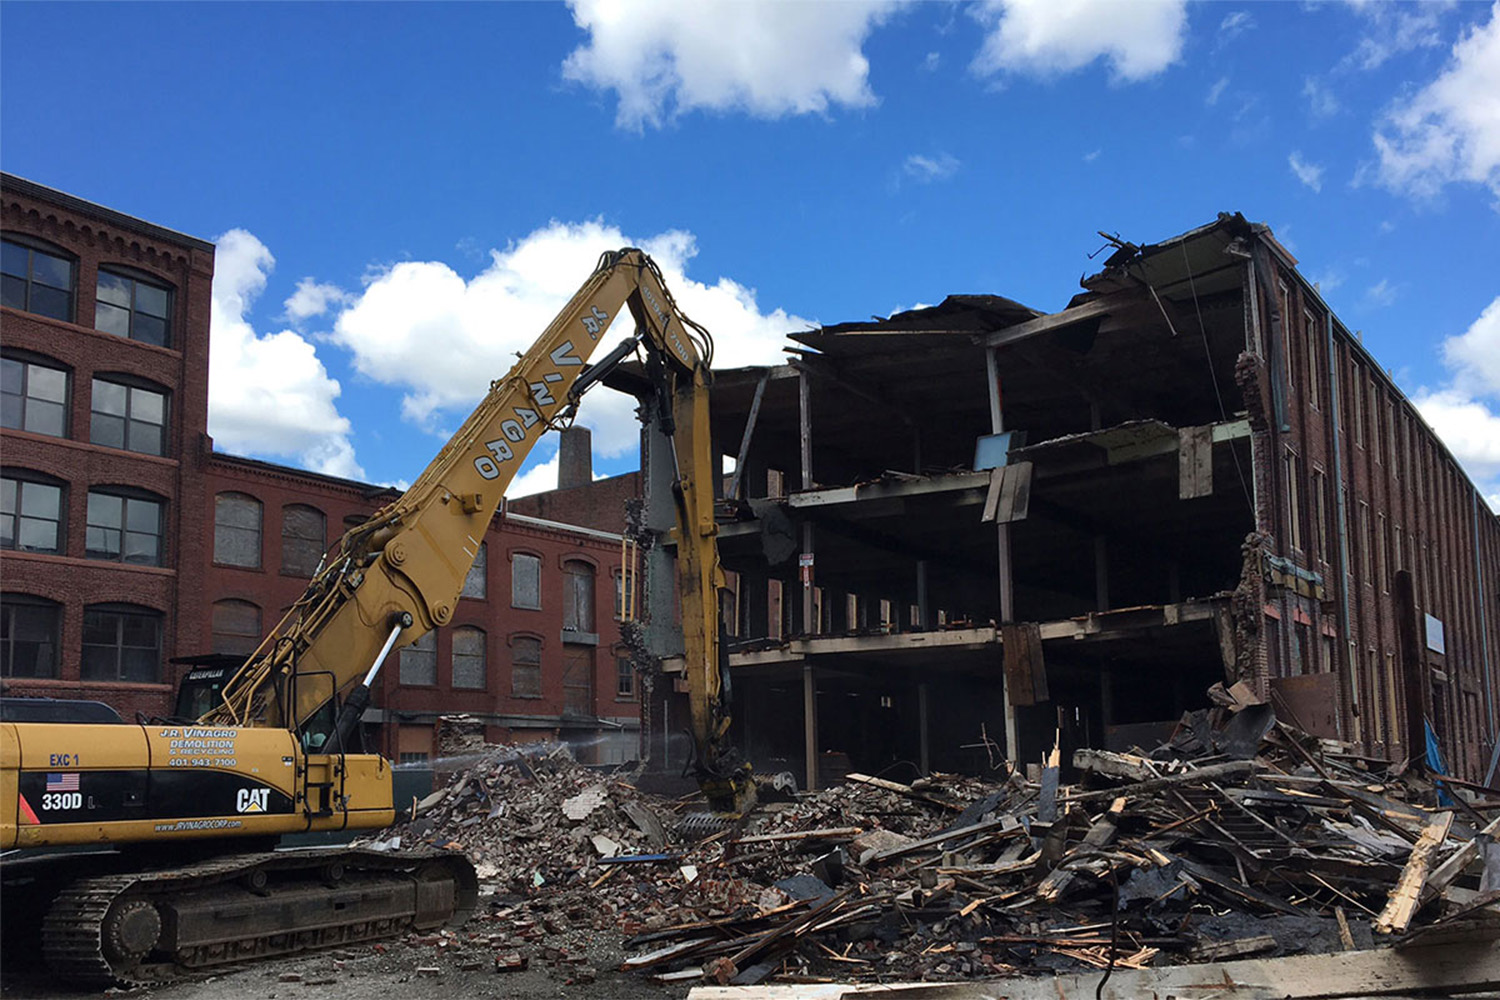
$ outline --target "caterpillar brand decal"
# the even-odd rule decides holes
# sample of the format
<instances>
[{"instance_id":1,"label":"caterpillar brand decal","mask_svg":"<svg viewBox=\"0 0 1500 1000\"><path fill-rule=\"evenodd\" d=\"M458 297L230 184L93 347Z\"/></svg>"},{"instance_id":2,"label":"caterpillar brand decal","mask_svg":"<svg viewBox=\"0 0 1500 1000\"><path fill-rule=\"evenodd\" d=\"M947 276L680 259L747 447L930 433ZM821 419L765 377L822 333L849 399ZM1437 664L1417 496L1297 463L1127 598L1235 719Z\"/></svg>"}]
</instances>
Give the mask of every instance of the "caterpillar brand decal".
<instances>
[{"instance_id":1,"label":"caterpillar brand decal","mask_svg":"<svg viewBox=\"0 0 1500 1000\"><path fill-rule=\"evenodd\" d=\"M236 811L240 813L263 813L267 811L270 788L242 788L237 792L236 805Z\"/></svg>"}]
</instances>

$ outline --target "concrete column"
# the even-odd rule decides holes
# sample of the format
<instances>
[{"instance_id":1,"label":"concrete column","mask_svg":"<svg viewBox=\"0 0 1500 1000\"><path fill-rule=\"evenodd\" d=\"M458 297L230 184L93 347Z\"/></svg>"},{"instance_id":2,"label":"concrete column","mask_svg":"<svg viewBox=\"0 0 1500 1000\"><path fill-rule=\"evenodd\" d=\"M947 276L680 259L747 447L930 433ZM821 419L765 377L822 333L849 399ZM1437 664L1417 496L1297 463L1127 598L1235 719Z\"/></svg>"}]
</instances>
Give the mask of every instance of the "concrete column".
<instances>
[{"instance_id":1,"label":"concrete column","mask_svg":"<svg viewBox=\"0 0 1500 1000\"><path fill-rule=\"evenodd\" d=\"M1001 524L997 526L998 576L1000 619L1002 623L1015 622L1014 591L1012 571L1010 524ZM1003 405L1000 380L995 349L986 349L986 360L992 433L1002 433L1004 429ZM1007 758L1014 767L1019 764L1017 731L1015 710L1005 686L1003 666L1000 672L1003 696Z\"/></svg>"},{"instance_id":2,"label":"concrete column","mask_svg":"<svg viewBox=\"0 0 1500 1000\"><path fill-rule=\"evenodd\" d=\"M820 787L818 779L819 761L819 745L817 727L817 695L815 683L815 671L811 661L803 660L803 694L805 769L805 790L816 790Z\"/></svg>"}]
</instances>

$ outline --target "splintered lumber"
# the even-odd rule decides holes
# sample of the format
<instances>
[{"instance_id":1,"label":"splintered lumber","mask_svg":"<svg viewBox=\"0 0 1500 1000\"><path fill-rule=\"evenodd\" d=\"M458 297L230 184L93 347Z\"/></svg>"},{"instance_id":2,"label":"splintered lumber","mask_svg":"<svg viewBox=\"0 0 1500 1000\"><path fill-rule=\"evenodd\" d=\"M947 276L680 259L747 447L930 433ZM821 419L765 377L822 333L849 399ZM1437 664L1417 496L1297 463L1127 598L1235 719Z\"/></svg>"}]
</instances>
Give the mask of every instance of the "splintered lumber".
<instances>
[{"instance_id":1,"label":"splintered lumber","mask_svg":"<svg viewBox=\"0 0 1500 1000\"><path fill-rule=\"evenodd\" d=\"M1452 883L1468 866L1480 858L1482 847L1500 831L1500 816L1489 823L1472 838L1466 842L1435 868L1427 879L1422 894L1424 902L1438 895Z\"/></svg>"},{"instance_id":2,"label":"splintered lumber","mask_svg":"<svg viewBox=\"0 0 1500 1000\"><path fill-rule=\"evenodd\" d=\"M825 1000L869 996L894 1000L1071 1000L1134 1000L1144 997L1175 997L1179 1000L1335 1000L1339 998L1458 994L1500 989L1500 949L1493 940L1471 940L1396 949L1380 948L1321 955L1252 959L1191 965L1112 970L1107 979L1103 972L995 979L962 984L836 984L763 986L750 989L705 986L692 988L687 1000Z\"/></svg>"},{"instance_id":3,"label":"splintered lumber","mask_svg":"<svg viewBox=\"0 0 1500 1000\"><path fill-rule=\"evenodd\" d=\"M1236 958L1274 949L1278 944L1273 935L1265 934L1202 945L1192 950L1192 955L1195 961L1218 961Z\"/></svg>"},{"instance_id":4,"label":"splintered lumber","mask_svg":"<svg viewBox=\"0 0 1500 1000\"><path fill-rule=\"evenodd\" d=\"M731 842L741 845L809 839L823 839L855 837L864 830L860 827L841 827L837 828L827 828L772 834L766 834L743 837Z\"/></svg>"},{"instance_id":5,"label":"splintered lumber","mask_svg":"<svg viewBox=\"0 0 1500 1000\"><path fill-rule=\"evenodd\" d=\"M1068 796L1066 802L1075 803L1113 798L1117 796L1136 798L1167 788L1215 782L1221 779L1251 774L1256 766L1255 761L1241 761L1233 761L1191 769L1180 773L1113 788L1079 792Z\"/></svg>"},{"instance_id":6,"label":"splintered lumber","mask_svg":"<svg viewBox=\"0 0 1500 1000\"><path fill-rule=\"evenodd\" d=\"M938 807L952 811L963 811L963 806L928 795L905 784L859 773L852 772L845 775L846 780L876 787Z\"/></svg>"},{"instance_id":7,"label":"splintered lumber","mask_svg":"<svg viewBox=\"0 0 1500 1000\"><path fill-rule=\"evenodd\" d=\"M1110 843L1116 834L1118 821L1126 805L1126 798L1122 796L1115 799L1109 808L1089 829L1077 850L1099 849ZM1035 893L1039 899L1050 902L1058 900L1075 877L1075 871L1059 866L1045 877Z\"/></svg>"},{"instance_id":8,"label":"splintered lumber","mask_svg":"<svg viewBox=\"0 0 1500 1000\"><path fill-rule=\"evenodd\" d=\"M1040 798L1037 814L1037 821L1044 823L1055 822L1058 817L1058 807L1057 803L1060 775L1060 750L1056 742L1045 761L1041 779Z\"/></svg>"},{"instance_id":9,"label":"splintered lumber","mask_svg":"<svg viewBox=\"0 0 1500 1000\"><path fill-rule=\"evenodd\" d=\"M1444 812L1437 815L1422 831L1397 884L1375 924L1375 931L1386 934L1403 933L1408 929L1418 906L1434 853L1447 837L1453 818L1452 812Z\"/></svg>"},{"instance_id":10,"label":"splintered lumber","mask_svg":"<svg viewBox=\"0 0 1500 1000\"><path fill-rule=\"evenodd\" d=\"M893 859L924 850L934 848L956 839L1001 828L1007 830L1018 830L1022 829L1014 817L1003 815L994 819L942 832L936 835L875 854L866 862L871 864Z\"/></svg>"},{"instance_id":11,"label":"splintered lumber","mask_svg":"<svg viewBox=\"0 0 1500 1000\"><path fill-rule=\"evenodd\" d=\"M1145 757L1089 748L1078 748L1073 753L1073 766L1080 770L1130 781L1146 781L1160 776L1153 762Z\"/></svg>"}]
</instances>

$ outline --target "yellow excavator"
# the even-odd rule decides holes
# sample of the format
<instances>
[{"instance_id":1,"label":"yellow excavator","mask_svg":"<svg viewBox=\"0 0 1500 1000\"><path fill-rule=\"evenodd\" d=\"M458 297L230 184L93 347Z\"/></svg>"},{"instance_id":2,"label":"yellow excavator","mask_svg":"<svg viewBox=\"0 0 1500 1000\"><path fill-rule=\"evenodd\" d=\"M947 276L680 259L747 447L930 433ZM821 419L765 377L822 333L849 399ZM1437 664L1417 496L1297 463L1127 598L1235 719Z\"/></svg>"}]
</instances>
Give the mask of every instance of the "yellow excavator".
<instances>
[{"instance_id":1,"label":"yellow excavator","mask_svg":"<svg viewBox=\"0 0 1500 1000\"><path fill-rule=\"evenodd\" d=\"M582 394L628 357L643 351L676 459L677 565L698 779L713 811L739 815L755 800L750 770L729 744L718 604L724 575L717 558L708 398L713 340L677 308L653 260L637 248L604 253L592 275L507 375L493 383L486 397L405 494L341 538L287 616L213 693L195 720L136 724L0 723L0 849L92 846L96 851L6 860L4 921L39 923L42 953L54 974L89 983L150 983L253 959L371 940L463 921L476 902L476 874L461 854L435 850L384 852L346 848L276 851L277 837L294 833L385 828L395 820L390 762L359 749L358 735L372 687L390 652L451 621L461 587L510 481L543 432L571 420ZM636 332L592 365L589 359L622 309L630 310Z\"/></svg>"}]
</instances>

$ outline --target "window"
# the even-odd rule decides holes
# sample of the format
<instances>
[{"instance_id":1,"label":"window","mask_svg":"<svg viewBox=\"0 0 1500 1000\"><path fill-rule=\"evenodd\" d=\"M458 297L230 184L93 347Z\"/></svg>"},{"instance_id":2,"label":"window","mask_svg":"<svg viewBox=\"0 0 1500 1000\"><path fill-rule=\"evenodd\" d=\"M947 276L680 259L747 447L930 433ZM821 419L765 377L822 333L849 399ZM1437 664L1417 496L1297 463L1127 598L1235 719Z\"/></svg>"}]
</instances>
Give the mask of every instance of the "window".
<instances>
[{"instance_id":1,"label":"window","mask_svg":"<svg viewBox=\"0 0 1500 1000\"><path fill-rule=\"evenodd\" d=\"M475 627L459 627L452 632L452 687L483 690L486 686L485 632Z\"/></svg>"},{"instance_id":2,"label":"window","mask_svg":"<svg viewBox=\"0 0 1500 1000\"><path fill-rule=\"evenodd\" d=\"M58 672L61 606L51 601L20 594L0 594L0 676L11 677L46 678L56 677Z\"/></svg>"},{"instance_id":3,"label":"window","mask_svg":"<svg viewBox=\"0 0 1500 1000\"><path fill-rule=\"evenodd\" d=\"M12 358L0 359L0 426L63 438L67 433L67 398L68 376L65 371Z\"/></svg>"},{"instance_id":4,"label":"window","mask_svg":"<svg viewBox=\"0 0 1500 1000\"><path fill-rule=\"evenodd\" d=\"M169 289L132 277L100 270L98 276L95 327L100 331L163 347L170 346L170 316L171 294Z\"/></svg>"},{"instance_id":5,"label":"window","mask_svg":"<svg viewBox=\"0 0 1500 1000\"><path fill-rule=\"evenodd\" d=\"M0 247L0 304L40 315L71 322L73 317L73 262L63 257L5 239Z\"/></svg>"},{"instance_id":6,"label":"window","mask_svg":"<svg viewBox=\"0 0 1500 1000\"><path fill-rule=\"evenodd\" d=\"M1363 446L1364 440L1363 393L1363 381L1358 363L1352 363L1351 368L1351 375L1349 381L1349 394L1352 405L1351 410L1350 421L1356 446Z\"/></svg>"},{"instance_id":7,"label":"window","mask_svg":"<svg viewBox=\"0 0 1500 1000\"><path fill-rule=\"evenodd\" d=\"M485 599L487 595L487 543L481 542L475 558L466 575L460 597L479 599Z\"/></svg>"},{"instance_id":8,"label":"window","mask_svg":"<svg viewBox=\"0 0 1500 1000\"><path fill-rule=\"evenodd\" d=\"M437 682L437 635L435 631L430 631L403 649L399 655L399 684L407 686L435 686Z\"/></svg>"},{"instance_id":9,"label":"window","mask_svg":"<svg viewBox=\"0 0 1500 1000\"><path fill-rule=\"evenodd\" d=\"M100 491L90 491L88 495L86 541L87 558L116 561L139 565L157 566L162 564L162 503L155 500Z\"/></svg>"},{"instance_id":10,"label":"window","mask_svg":"<svg viewBox=\"0 0 1500 1000\"><path fill-rule=\"evenodd\" d=\"M97 605L85 609L83 625L81 675L84 680L120 681L154 683L158 681L161 651L161 613L152 610L126 605Z\"/></svg>"},{"instance_id":11,"label":"window","mask_svg":"<svg viewBox=\"0 0 1500 1000\"><path fill-rule=\"evenodd\" d=\"M539 557L524 553L513 553L512 558L512 606L517 608L540 609L540 571L541 561Z\"/></svg>"},{"instance_id":12,"label":"window","mask_svg":"<svg viewBox=\"0 0 1500 1000\"><path fill-rule=\"evenodd\" d=\"M216 495L215 510L214 562L219 564L258 569L261 565L262 504L253 497L241 493L227 492Z\"/></svg>"},{"instance_id":13,"label":"window","mask_svg":"<svg viewBox=\"0 0 1500 1000\"><path fill-rule=\"evenodd\" d=\"M6 476L0 479L0 548L43 553L62 553L62 535L63 490L60 486Z\"/></svg>"},{"instance_id":14,"label":"window","mask_svg":"<svg viewBox=\"0 0 1500 1000\"><path fill-rule=\"evenodd\" d=\"M1295 385L1294 356L1295 348L1293 327L1292 300L1288 286L1284 283L1278 283L1281 299L1281 314L1284 342L1284 360L1288 394L1292 392Z\"/></svg>"},{"instance_id":15,"label":"window","mask_svg":"<svg viewBox=\"0 0 1500 1000\"><path fill-rule=\"evenodd\" d=\"M563 626L565 630L592 633L595 627L594 610L594 568L589 564L580 560L569 560L564 563L564 603Z\"/></svg>"},{"instance_id":16,"label":"window","mask_svg":"<svg viewBox=\"0 0 1500 1000\"><path fill-rule=\"evenodd\" d=\"M319 509L310 506L295 504L283 508L281 571L283 574L311 578L314 574L325 552L325 516Z\"/></svg>"},{"instance_id":17,"label":"window","mask_svg":"<svg viewBox=\"0 0 1500 1000\"><path fill-rule=\"evenodd\" d=\"M1320 392L1319 383L1321 375L1318 365L1318 352L1319 338L1314 335L1315 321L1313 314L1309 311L1303 313L1305 336L1307 376L1307 395L1310 406L1316 410L1320 405Z\"/></svg>"},{"instance_id":18,"label":"window","mask_svg":"<svg viewBox=\"0 0 1500 1000\"><path fill-rule=\"evenodd\" d=\"M616 620L626 620L627 616L631 621L636 618L634 603L634 573L628 575L622 570L616 570L613 574L615 601L614 616Z\"/></svg>"},{"instance_id":19,"label":"window","mask_svg":"<svg viewBox=\"0 0 1500 1000\"><path fill-rule=\"evenodd\" d=\"M1312 516L1311 531L1315 557L1322 562L1328 562L1327 499L1327 477L1322 469L1313 469L1311 482Z\"/></svg>"},{"instance_id":20,"label":"window","mask_svg":"<svg viewBox=\"0 0 1500 1000\"><path fill-rule=\"evenodd\" d=\"M212 652L242 656L249 656L258 647L261 637L261 608L255 604L245 600L225 599L214 603L212 609Z\"/></svg>"},{"instance_id":21,"label":"window","mask_svg":"<svg viewBox=\"0 0 1500 1000\"><path fill-rule=\"evenodd\" d=\"M1368 383L1369 398L1368 403L1369 435L1370 447L1377 462L1383 462L1381 453L1382 441L1380 425L1383 414L1380 405L1380 396L1377 383L1372 375Z\"/></svg>"},{"instance_id":22,"label":"window","mask_svg":"<svg viewBox=\"0 0 1500 1000\"><path fill-rule=\"evenodd\" d=\"M634 667L629 655L617 655L616 659L617 675L616 700L634 700L636 683Z\"/></svg>"},{"instance_id":23,"label":"window","mask_svg":"<svg viewBox=\"0 0 1500 1000\"><path fill-rule=\"evenodd\" d=\"M595 712L593 693L594 687L594 647L581 645L565 644L563 648L563 662L564 714L572 716L593 716Z\"/></svg>"},{"instance_id":24,"label":"window","mask_svg":"<svg viewBox=\"0 0 1500 1000\"><path fill-rule=\"evenodd\" d=\"M1377 565L1376 575L1380 582L1382 592L1389 592L1390 586L1390 548L1391 542L1387 517L1385 513L1379 513L1377 517L1378 523L1378 531L1376 555Z\"/></svg>"},{"instance_id":25,"label":"window","mask_svg":"<svg viewBox=\"0 0 1500 1000\"><path fill-rule=\"evenodd\" d=\"M166 432L167 396L161 392L95 377L93 381L90 439L94 444L157 456L166 455Z\"/></svg>"},{"instance_id":26,"label":"window","mask_svg":"<svg viewBox=\"0 0 1500 1000\"><path fill-rule=\"evenodd\" d=\"M541 659L541 640L533 637L517 636L511 639L512 659L512 696L524 698L540 698L542 694Z\"/></svg>"},{"instance_id":27,"label":"window","mask_svg":"<svg viewBox=\"0 0 1500 1000\"><path fill-rule=\"evenodd\" d=\"M1373 585L1373 551L1374 547L1369 505L1361 500L1358 507L1360 538L1360 568L1363 582L1367 585Z\"/></svg>"},{"instance_id":28,"label":"window","mask_svg":"<svg viewBox=\"0 0 1500 1000\"><path fill-rule=\"evenodd\" d=\"M1286 480L1287 484L1286 493L1288 500L1288 528L1290 547L1295 550L1303 551L1302 516L1300 504L1300 469L1298 456L1289 449L1285 455Z\"/></svg>"}]
</instances>

